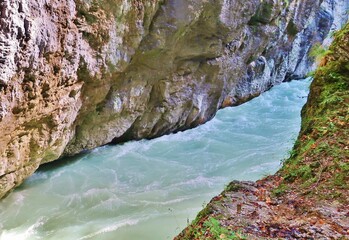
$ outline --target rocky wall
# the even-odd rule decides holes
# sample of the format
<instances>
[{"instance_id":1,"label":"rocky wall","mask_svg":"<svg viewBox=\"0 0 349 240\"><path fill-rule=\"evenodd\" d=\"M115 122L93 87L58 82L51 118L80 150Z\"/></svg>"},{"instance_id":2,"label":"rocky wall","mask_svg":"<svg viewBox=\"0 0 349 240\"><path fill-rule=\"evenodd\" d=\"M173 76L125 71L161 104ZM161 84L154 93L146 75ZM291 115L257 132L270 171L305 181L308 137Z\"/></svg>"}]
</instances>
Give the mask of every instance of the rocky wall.
<instances>
[{"instance_id":1,"label":"rocky wall","mask_svg":"<svg viewBox=\"0 0 349 240\"><path fill-rule=\"evenodd\" d=\"M241 104L283 81L304 77L314 62L308 58L308 51L315 42L331 41L331 33L346 21L349 0L315 0L251 0L247 1L237 0L87 0L40 0L36 1L2 0L0 5L0 128L2 135L0 139L0 197L2 197L34 172L40 164L55 160L106 144L136 139L151 138L197 126L210 120L220 108Z\"/></svg>"}]
</instances>

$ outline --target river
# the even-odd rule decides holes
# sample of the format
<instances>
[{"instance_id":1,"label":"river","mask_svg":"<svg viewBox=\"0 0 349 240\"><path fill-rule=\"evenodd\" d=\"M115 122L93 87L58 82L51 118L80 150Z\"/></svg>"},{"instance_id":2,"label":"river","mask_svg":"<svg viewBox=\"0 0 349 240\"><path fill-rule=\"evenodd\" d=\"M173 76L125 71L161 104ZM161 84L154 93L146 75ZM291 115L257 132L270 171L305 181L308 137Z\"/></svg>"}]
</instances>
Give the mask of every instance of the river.
<instances>
[{"instance_id":1,"label":"river","mask_svg":"<svg viewBox=\"0 0 349 240\"><path fill-rule=\"evenodd\" d=\"M102 147L91 152L43 166L21 186L0 203L0 240L35 239L50 239L147 240L171 239L185 227L211 198L221 192L231 180L256 180L266 175L274 173L280 166L281 160L285 159L297 136L300 126L300 111L306 100L310 81L305 80L284 83L241 106L221 110L213 120L206 124L194 129L154 139Z\"/></svg>"}]
</instances>

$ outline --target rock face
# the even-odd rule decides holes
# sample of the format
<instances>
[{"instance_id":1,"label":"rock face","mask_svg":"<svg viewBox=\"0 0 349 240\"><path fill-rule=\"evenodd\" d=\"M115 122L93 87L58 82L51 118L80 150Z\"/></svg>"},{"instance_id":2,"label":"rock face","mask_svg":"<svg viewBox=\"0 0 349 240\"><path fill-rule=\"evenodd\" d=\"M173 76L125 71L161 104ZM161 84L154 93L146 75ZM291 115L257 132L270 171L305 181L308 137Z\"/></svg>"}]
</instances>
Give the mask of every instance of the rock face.
<instances>
[{"instance_id":1,"label":"rock face","mask_svg":"<svg viewBox=\"0 0 349 240\"><path fill-rule=\"evenodd\" d=\"M219 108L241 104L282 81L304 77L312 63L307 54L313 43L331 40L328 34L346 21L349 0L267 0L263 1L221 0L99 0L36 0L5 0L0 2L0 125L2 135L0 142L0 199L36 170L40 164L55 160L62 156L75 154L107 143L154 137L194 127L211 119Z\"/></svg>"},{"instance_id":2,"label":"rock face","mask_svg":"<svg viewBox=\"0 0 349 240\"><path fill-rule=\"evenodd\" d=\"M322 57L322 61L314 75L314 79L311 85L308 100L302 111L302 118L301 131L288 159L283 162L283 166L276 174L268 176L256 182L242 182L234 181L227 185L222 193L212 199L208 205L200 212L192 223L175 238L175 240L184 240L195 239L199 240L234 239L349 239L349 145L349 22L342 30L335 33L333 42L328 50Z\"/></svg>"}]
</instances>

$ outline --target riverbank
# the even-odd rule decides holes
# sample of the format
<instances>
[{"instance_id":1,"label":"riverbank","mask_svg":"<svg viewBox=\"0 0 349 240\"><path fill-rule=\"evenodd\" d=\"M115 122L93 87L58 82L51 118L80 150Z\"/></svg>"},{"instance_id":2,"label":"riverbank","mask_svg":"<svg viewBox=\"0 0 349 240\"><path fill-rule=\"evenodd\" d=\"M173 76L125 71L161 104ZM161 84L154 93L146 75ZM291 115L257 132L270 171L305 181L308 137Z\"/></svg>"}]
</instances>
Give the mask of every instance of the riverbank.
<instances>
[{"instance_id":1,"label":"riverbank","mask_svg":"<svg viewBox=\"0 0 349 240\"><path fill-rule=\"evenodd\" d=\"M156 139L128 142L123 144L106 146L73 158L63 159L43 166L19 188L0 203L0 240L17 239L47 239L78 239L91 236L100 240L111 239L116 236L118 240L139 239L145 240L164 239L173 239L188 224L187 219L193 220L202 208L204 202L209 202L213 196L217 195L231 179L238 179L242 181L255 181L268 174L274 174L280 167L279 159L285 158L287 151L291 149L300 129L301 121L300 113L309 93L310 80L286 82L275 87L258 97L238 107L221 109L212 121L197 128L161 137Z\"/></svg>"},{"instance_id":2,"label":"riverbank","mask_svg":"<svg viewBox=\"0 0 349 240\"><path fill-rule=\"evenodd\" d=\"M282 169L275 174L256 182L231 182L221 194L217 196L201 211L197 217L176 239L250 239L273 238L302 238L321 239L325 238L348 239L349 235L349 138L349 25L346 25L343 29L335 34L335 40L325 56L321 61L319 69L315 73L308 102L302 112L302 124L301 131L293 149L290 158L284 162Z\"/></svg>"}]
</instances>

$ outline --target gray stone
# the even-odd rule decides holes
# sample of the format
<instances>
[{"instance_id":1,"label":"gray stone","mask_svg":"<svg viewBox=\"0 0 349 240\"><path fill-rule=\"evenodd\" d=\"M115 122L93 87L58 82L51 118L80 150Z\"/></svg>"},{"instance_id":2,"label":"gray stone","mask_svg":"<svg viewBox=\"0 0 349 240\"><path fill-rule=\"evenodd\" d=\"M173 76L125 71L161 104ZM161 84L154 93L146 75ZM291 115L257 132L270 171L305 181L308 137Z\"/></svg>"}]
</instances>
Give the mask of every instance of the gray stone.
<instances>
[{"instance_id":1,"label":"gray stone","mask_svg":"<svg viewBox=\"0 0 349 240\"><path fill-rule=\"evenodd\" d=\"M103 0L100 6L95 6L95 1L69 0L58 1L32 0L5 0L0 3L0 128L2 135L0 139L0 197L2 197L34 172L40 164L52 161L112 142L119 142L133 139L152 138L197 126L213 118L218 109L243 103L285 80L304 77L314 62L307 57L310 47L317 42L331 42L330 32L341 27L347 20L348 0L335 1L303 0L299 1L255 0L180 0L151 0L123 1L117 4L110 0Z\"/></svg>"}]
</instances>

